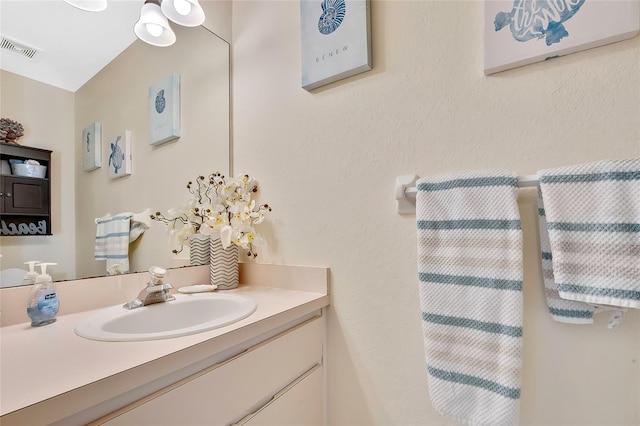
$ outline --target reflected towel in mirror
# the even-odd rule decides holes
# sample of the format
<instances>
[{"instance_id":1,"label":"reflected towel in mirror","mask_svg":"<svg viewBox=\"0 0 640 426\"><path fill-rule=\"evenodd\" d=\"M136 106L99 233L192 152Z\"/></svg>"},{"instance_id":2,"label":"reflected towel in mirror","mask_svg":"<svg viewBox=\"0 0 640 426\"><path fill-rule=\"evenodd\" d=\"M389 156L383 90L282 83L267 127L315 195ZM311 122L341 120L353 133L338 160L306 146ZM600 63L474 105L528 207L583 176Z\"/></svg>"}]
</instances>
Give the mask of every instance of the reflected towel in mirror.
<instances>
[{"instance_id":1,"label":"reflected towel in mirror","mask_svg":"<svg viewBox=\"0 0 640 426\"><path fill-rule=\"evenodd\" d=\"M129 244L137 239L149 226L148 214L141 213L136 215L130 212L125 212L115 216L107 215L96 220L97 227L96 229L95 260L106 260L106 270L109 275L123 274L129 272Z\"/></svg>"}]
</instances>

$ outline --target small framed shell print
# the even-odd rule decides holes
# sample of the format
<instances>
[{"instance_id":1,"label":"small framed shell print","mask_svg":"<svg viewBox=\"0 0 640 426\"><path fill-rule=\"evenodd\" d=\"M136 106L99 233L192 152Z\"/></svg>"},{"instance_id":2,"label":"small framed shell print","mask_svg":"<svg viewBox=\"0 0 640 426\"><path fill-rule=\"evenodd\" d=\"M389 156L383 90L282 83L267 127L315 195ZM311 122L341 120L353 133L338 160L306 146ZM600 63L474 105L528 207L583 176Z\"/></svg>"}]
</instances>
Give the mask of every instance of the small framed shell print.
<instances>
[{"instance_id":1,"label":"small framed shell print","mask_svg":"<svg viewBox=\"0 0 640 426\"><path fill-rule=\"evenodd\" d=\"M149 88L149 143L152 145L158 145L176 139L180 137L180 76L172 73L169 77Z\"/></svg>"}]
</instances>

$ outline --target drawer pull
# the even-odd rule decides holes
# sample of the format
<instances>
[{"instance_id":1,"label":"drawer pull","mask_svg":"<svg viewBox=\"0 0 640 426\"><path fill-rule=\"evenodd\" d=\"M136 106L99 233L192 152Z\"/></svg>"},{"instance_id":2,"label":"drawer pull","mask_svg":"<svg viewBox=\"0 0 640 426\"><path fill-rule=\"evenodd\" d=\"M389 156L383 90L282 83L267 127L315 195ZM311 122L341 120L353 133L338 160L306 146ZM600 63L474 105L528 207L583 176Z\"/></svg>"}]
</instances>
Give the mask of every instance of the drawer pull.
<instances>
[{"instance_id":1,"label":"drawer pull","mask_svg":"<svg viewBox=\"0 0 640 426\"><path fill-rule=\"evenodd\" d=\"M292 388L316 370L321 367L321 364L317 363L308 370L285 386L274 394L256 409L242 417L241 419L236 422L230 424L227 426L240 426L244 424L266 407L281 396Z\"/></svg>"}]
</instances>

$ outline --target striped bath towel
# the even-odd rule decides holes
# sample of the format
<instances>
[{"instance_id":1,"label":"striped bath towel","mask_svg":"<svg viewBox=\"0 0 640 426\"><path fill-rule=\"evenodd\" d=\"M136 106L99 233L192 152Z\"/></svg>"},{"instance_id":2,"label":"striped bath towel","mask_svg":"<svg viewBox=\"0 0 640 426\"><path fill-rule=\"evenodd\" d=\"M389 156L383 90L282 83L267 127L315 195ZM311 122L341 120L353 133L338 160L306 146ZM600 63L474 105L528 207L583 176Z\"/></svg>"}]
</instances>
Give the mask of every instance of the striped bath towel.
<instances>
[{"instance_id":1,"label":"striped bath towel","mask_svg":"<svg viewBox=\"0 0 640 426\"><path fill-rule=\"evenodd\" d=\"M594 305L582 302L562 299L559 294L554 278L552 262L552 255L548 232L545 211L541 193L539 190L538 201L538 219L540 243L542 271L546 298L549 312L554 320L561 322L577 324L586 324L593 323Z\"/></svg>"},{"instance_id":2,"label":"striped bath towel","mask_svg":"<svg viewBox=\"0 0 640 426\"><path fill-rule=\"evenodd\" d=\"M640 309L640 159L616 161L605 161L581 165L543 170L538 172L551 249L553 272L559 295L563 299L579 301L599 305L606 305Z\"/></svg>"},{"instance_id":3,"label":"striped bath towel","mask_svg":"<svg viewBox=\"0 0 640 426\"><path fill-rule=\"evenodd\" d=\"M115 216L107 216L97 220L95 251L95 260L106 260L106 269L109 275L129 272L129 249L131 222L132 213L125 213Z\"/></svg>"},{"instance_id":4,"label":"striped bath towel","mask_svg":"<svg viewBox=\"0 0 640 426\"><path fill-rule=\"evenodd\" d=\"M517 424L520 393L522 333L522 233L517 203L518 181L516 174L505 172L469 172L450 176L422 178L417 183L416 212L418 239L418 272L430 396L434 406L439 412L471 425L500 425Z\"/></svg>"}]
</instances>

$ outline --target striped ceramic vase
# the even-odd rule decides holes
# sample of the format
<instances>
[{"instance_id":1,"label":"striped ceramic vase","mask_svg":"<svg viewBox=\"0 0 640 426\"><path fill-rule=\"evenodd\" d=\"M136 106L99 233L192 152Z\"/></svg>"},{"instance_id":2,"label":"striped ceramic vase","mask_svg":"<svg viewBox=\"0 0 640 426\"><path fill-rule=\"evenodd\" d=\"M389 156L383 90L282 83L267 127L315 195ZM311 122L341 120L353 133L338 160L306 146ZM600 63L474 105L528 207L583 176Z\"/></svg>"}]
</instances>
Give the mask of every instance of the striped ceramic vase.
<instances>
[{"instance_id":1,"label":"striped ceramic vase","mask_svg":"<svg viewBox=\"0 0 640 426\"><path fill-rule=\"evenodd\" d=\"M239 272L238 268L239 254L239 247L233 244L224 250L219 236L212 236L210 244L210 279L212 285L217 285L219 290L224 290L236 288L239 283Z\"/></svg>"},{"instance_id":2,"label":"striped ceramic vase","mask_svg":"<svg viewBox=\"0 0 640 426\"><path fill-rule=\"evenodd\" d=\"M210 252L210 237L211 236L197 233L193 234L189 237L190 259L190 264L194 266L199 265L204 265L209 263L210 257L209 250Z\"/></svg>"}]
</instances>

